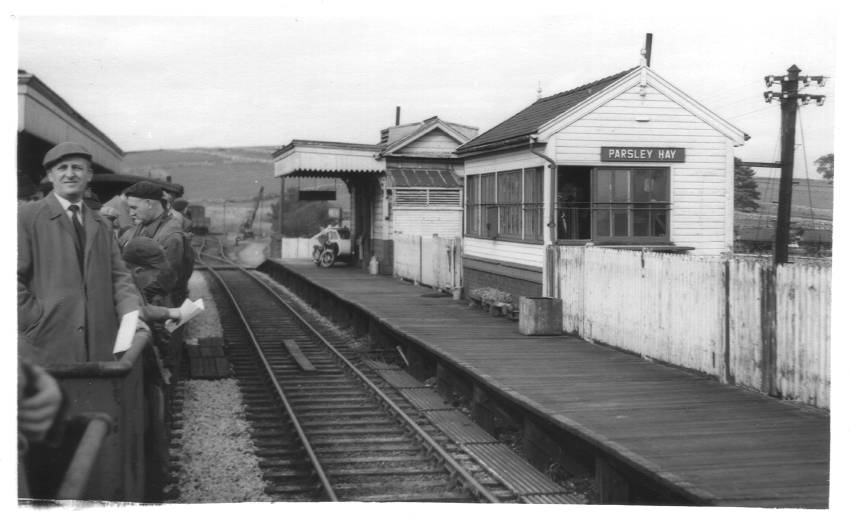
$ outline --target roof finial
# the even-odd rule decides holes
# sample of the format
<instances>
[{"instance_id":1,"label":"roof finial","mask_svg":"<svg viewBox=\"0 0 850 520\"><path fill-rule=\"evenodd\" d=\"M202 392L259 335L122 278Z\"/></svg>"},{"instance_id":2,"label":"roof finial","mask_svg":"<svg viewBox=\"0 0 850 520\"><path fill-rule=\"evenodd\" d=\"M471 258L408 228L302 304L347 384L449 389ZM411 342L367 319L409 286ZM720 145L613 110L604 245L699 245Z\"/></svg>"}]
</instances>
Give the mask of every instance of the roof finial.
<instances>
[{"instance_id":1,"label":"roof finial","mask_svg":"<svg viewBox=\"0 0 850 520\"><path fill-rule=\"evenodd\" d=\"M542 88L541 83L542 82L538 81L537 98L538 100L542 98Z\"/></svg>"}]
</instances>

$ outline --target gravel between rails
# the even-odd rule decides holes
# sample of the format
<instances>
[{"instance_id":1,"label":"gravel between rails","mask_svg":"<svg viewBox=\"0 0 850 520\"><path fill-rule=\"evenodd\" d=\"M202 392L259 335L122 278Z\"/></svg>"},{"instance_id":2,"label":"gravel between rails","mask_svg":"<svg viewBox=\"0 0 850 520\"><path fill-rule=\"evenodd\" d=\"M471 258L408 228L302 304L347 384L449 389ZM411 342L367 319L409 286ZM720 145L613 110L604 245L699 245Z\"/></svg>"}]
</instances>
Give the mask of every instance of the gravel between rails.
<instances>
[{"instance_id":1,"label":"gravel between rails","mask_svg":"<svg viewBox=\"0 0 850 520\"><path fill-rule=\"evenodd\" d=\"M234 378L217 380L187 380L183 384L182 428L176 432L180 436L171 447L171 456L177 459L178 473L176 480L177 496L172 503L268 502L273 500L264 491L265 485L250 435L250 427L245 418L245 411L241 393ZM207 337L222 337L219 315L203 273L195 272L189 281L189 291L191 299L204 298L205 311L187 324L186 337L188 342Z\"/></svg>"}]
</instances>

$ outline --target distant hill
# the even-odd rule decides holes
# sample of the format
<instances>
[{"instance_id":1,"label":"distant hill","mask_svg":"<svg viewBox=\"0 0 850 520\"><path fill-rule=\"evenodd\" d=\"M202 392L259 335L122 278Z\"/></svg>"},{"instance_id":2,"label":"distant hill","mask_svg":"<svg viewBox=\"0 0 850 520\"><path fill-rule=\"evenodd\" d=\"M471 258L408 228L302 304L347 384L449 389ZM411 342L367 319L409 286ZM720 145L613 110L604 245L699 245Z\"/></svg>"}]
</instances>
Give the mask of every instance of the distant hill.
<instances>
[{"instance_id":1,"label":"distant hill","mask_svg":"<svg viewBox=\"0 0 850 520\"><path fill-rule=\"evenodd\" d=\"M831 236L833 225L833 185L822 179L813 180L795 179L792 193L791 224L792 230L809 231L806 235L827 237ZM776 225L779 179L755 177L760 194L759 209L753 212L735 211L735 227L737 235L772 240Z\"/></svg>"},{"instance_id":2,"label":"distant hill","mask_svg":"<svg viewBox=\"0 0 850 520\"><path fill-rule=\"evenodd\" d=\"M816 219L820 216L831 220L833 207L833 185L822 179L795 179L792 194L792 215L799 213L808 215L810 208L814 210ZM775 208L774 203L778 202L779 182L778 178L755 177L761 197L759 201L763 207L758 211L767 211L766 207Z\"/></svg>"},{"instance_id":3,"label":"distant hill","mask_svg":"<svg viewBox=\"0 0 850 520\"><path fill-rule=\"evenodd\" d=\"M264 186L264 199L278 195L280 191L280 179L274 178L272 154L278 147L270 146L251 147L213 148L195 148L128 152L122 163L122 173L145 176L170 175L172 181L183 185L185 189L185 198L193 202L220 200L249 200L256 196L260 186Z\"/></svg>"}]
</instances>

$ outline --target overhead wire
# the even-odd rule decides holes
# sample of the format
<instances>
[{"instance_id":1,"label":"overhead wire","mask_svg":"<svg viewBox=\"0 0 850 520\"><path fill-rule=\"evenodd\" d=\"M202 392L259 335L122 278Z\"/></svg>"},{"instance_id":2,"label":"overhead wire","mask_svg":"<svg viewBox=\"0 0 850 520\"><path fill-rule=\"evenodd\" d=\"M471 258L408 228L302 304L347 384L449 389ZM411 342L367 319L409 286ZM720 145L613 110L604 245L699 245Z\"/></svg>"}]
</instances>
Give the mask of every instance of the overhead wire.
<instances>
[{"instance_id":1,"label":"overhead wire","mask_svg":"<svg viewBox=\"0 0 850 520\"><path fill-rule=\"evenodd\" d=\"M760 212L757 220L758 228L755 236L760 239L760 231L768 228L769 218L770 212ZM765 185L765 193L763 194L762 201L767 202L771 198L775 179L773 176L768 176ZM781 128L777 131L774 149L771 158L773 162L778 162L777 153L781 139Z\"/></svg>"},{"instance_id":2,"label":"overhead wire","mask_svg":"<svg viewBox=\"0 0 850 520\"><path fill-rule=\"evenodd\" d=\"M813 208L813 204L809 174L804 131L804 127L802 117L802 110L798 110L797 114L800 128L802 150L803 154L805 174L809 205L810 218L812 226L815 226L815 222ZM820 235L818 232L818 242L820 242Z\"/></svg>"}]
</instances>

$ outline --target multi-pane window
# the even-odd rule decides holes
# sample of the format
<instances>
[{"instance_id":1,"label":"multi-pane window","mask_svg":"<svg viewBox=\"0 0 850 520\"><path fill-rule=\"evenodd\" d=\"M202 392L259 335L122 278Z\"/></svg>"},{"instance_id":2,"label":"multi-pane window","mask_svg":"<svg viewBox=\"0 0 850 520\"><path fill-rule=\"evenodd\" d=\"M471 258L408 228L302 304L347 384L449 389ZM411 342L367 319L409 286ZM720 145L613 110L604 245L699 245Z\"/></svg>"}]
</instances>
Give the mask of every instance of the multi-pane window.
<instances>
[{"instance_id":1,"label":"multi-pane window","mask_svg":"<svg viewBox=\"0 0 850 520\"><path fill-rule=\"evenodd\" d=\"M669 215L671 206L669 192L669 168L610 168L564 167L559 169L558 188L556 195L556 216L558 239L591 241L603 243L626 243L663 242L669 239Z\"/></svg>"},{"instance_id":2,"label":"multi-pane window","mask_svg":"<svg viewBox=\"0 0 850 520\"><path fill-rule=\"evenodd\" d=\"M542 203L543 193L542 168L529 168L467 176L466 181L466 234L470 236L542 242Z\"/></svg>"},{"instance_id":3,"label":"multi-pane window","mask_svg":"<svg viewBox=\"0 0 850 520\"><path fill-rule=\"evenodd\" d=\"M595 239L602 241L629 239L641 240L666 239L669 234L669 210L668 169L630 169L618 168L606 169L598 168L594 178L593 225Z\"/></svg>"}]
</instances>

